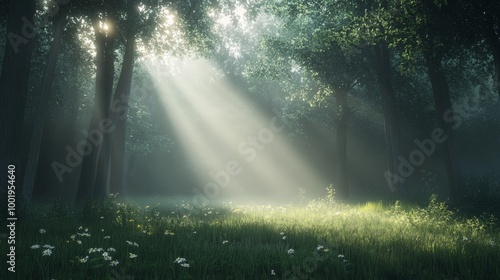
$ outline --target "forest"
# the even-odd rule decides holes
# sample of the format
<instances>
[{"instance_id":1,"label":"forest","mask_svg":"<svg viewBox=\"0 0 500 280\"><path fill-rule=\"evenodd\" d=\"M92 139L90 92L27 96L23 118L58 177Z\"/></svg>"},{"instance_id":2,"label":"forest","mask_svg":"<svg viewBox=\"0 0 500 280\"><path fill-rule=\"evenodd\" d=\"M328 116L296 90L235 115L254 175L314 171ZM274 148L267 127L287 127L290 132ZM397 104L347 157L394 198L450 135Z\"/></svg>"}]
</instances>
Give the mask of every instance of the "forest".
<instances>
[{"instance_id":1,"label":"forest","mask_svg":"<svg viewBox=\"0 0 500 280\"><path fill-rule=\"evenodd\" d=\"M500 77L500 2L492 0L147 0L0 0L0 173L1 265L0 279L448 279L497 279L500 274Z\"/></svg>"}]
</instances>

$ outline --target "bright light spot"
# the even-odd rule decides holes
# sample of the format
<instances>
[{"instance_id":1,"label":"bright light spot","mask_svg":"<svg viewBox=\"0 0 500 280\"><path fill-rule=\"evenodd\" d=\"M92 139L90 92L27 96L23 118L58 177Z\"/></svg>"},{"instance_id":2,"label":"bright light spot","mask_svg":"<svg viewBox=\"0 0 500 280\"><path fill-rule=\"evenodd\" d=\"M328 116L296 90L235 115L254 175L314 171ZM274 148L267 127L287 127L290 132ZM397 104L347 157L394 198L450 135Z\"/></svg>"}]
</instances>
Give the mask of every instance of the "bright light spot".
<instances>
[{"instance_id":1,"label":"bright light spot","mask_svg":"<svg viewBox=\"0 0 500 280\"><path fill-rule=\"evenodd\" d=\"M239 6L235 8L234 12L239 18L243 18L246 12L246 9L244 7L240 6Z\"/></svg>"},{"instance_id":2,"label":"bright light spot","mask_svg":"<svg viewBox=\"0 0 500 280\"><path fill-rule=\"evenodd\" d=\"M141 13L145 11L146 8L144 4L141 3L138 7L138 8Z\"/></svg>"},{"instance_id":3,"label":"bright light spot","mask_svg":"<svg viewBox=\"0 0 500 280\"><path fill-rule=\"evenodd\" d=\"M228 15L223 15L225 16L220 16L217 21L217 23L223 26L223 27L227 27L231 22L231 17Z\"/></svg>"},{"instance_id":4,"label":"bright light spot","mask_svg":"<svg viewBox=\"0 0 500 280\"><path fill-rule=\"evenodd\" d=\"M107 31L109 30L109 27L107 23L105 22L99 21L99 25L100 29Z\"/></svg>"}]
</instances>

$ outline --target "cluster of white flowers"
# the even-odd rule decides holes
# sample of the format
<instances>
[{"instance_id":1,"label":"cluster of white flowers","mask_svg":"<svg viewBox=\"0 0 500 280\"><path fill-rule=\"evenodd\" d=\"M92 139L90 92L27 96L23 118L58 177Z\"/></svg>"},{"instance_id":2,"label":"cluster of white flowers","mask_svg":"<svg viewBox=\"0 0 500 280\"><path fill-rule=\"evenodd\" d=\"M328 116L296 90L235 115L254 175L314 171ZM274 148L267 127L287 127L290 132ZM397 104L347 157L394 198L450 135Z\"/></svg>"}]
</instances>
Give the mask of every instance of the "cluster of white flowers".
<instances>
[{"instance_id":1,"label":"cluster of white flowers","mask_svg":"<svg viewBox=\"0 0 500 280\"><path fill-rule=\"evenodd\" d=\"M183 267L188 268L190 267L189 263L186 262L188 261L184 258L182 258L178 257L174 262L174 263L178 263L179 265Z\"/></svg>"},{"instance_id":2,"label":"cluster of white flowers","mask_svg":"<svg viewBox=\"0 0 500 280\"><path fill-rule=\"evenodd\" d=\"M107 252L103 252L102 255L104 260L109 261L113 260L112 259L111 255Z\"/></svg>"},{"instance_id":3,"label":"cluster of white flowers","mask_svg":"<svg viewBox=\"0 0 500 280\"><path fill-rule=\"evenodd\" d=\"M31 249L35 249L44 248L44 250L42 252L42 256L51 256L52 254L52 250L56 247L47 244L42 246L35 244L30 247Z\"/></svg>"},{"instance_id":4,"label":"cluster of white flowers","mask_svg":"<svg viewBox=\"0 0 500 280\"><path fill-rule=\"evenodd\" d=\"M110 266L115 266L119 264L119 260L113 260L113 258L110 253L112 252L116 252L116 248L110 247L106 249L102 248L89 248L88 250L88 254L97 253L101 253L103 260L108 261ZM85 258L77 257L77 258L80 263L86 263L88 260L89 256L83 257Z\"/></svg>"},{"instance_id":5,"label":"cluster of white flowers","mask_svg":"<svg viewBox=\"0 0 500 280\"><path fill-rule=\"evenodd\" d=\"M88 251L89 255L91 253L98 252L102 252L104 251L103 248L89 248Z\"/></svg>"},{"instance_id":6,"label":"cluster of white flowers","mask_svg":"<svg viewBox=\"0 0 500 280\"><path fill-rule=\"evenodd\" d=\"M46 232L46 230L44 229L40 229L39 231L41 234L45 234Z\"/></svg>"},{"instance_id":7,"label":"cluster of white flowers","mask_svg":"<svg viewBox=\"0 0 500 280\"><path fill-rule=\"evenodd\" d=\"M295 253L294 249L290 249L286 252L289 254L290 254L290 255Z\"/></svg>"},{"instance_id":8,"label":"cluster of white flowers","mask_svg":"<svg viewBox=\"0 0 500 280\"><path fill-rule=\"evenodd\" d=\"M139 247L139 245L135 242L133 242L126 240L127 244L131 246Z\"/></svg>"}]
</instances>

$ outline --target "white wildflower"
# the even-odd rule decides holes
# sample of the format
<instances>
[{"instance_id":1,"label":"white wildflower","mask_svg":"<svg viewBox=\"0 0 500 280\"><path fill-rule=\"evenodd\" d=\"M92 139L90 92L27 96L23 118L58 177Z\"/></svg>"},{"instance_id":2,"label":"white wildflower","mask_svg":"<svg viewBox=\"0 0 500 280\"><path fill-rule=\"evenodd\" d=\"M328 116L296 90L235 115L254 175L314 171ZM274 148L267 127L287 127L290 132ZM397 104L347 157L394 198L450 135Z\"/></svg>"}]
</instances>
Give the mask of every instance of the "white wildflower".
<instances>
[{"instance_id":1,"label":"white wildflower","mask_svg":"<svg viewBox=\"0 0 500 280\"><path fill-rule=\"evenodd\" d=\"M52 253L51 249L46 249L42 252L42 256L50 256Z\"/></svg>"},{"instance_id":2,"label":"white wildflower","mask_svg":"<svg viewBox=\"0 0 500 280\"><path fill-rule=\"evenodd\" d=\"M40 245L36 244L34 245L33 246L32 244L31 249L36 249L40 248Z\"/></svg>"},{"instance_id":3,"label":"white wildflower","mask_svg":"<svg viewBox=\"0 0 500 280\"><path fill-rule=\"evenodd\" d=\"M104 259L104 260L109 261L113 260L112 259L112 258L109 254L108 252L104 252L102 255Z\"/></svg>"},{"instance_id":4,"label":"white wildflower","mask_svg":"<svg viewBox=\"0 0 500 280\"><path fill-rule=\"evenodd\" d=\"M183 263L187 261L185 260L187 259L178 257L174 262L175 263Z\"/></svg>"},{"instance_id":5,"label":"white wildflower","mask_svg":"<svg viewBox=\"0 0 500 280\"><path fill-rule=\"evenodd\" d=\"M286 252L288 252L289 255L290 253L290 255L295 253L294 249L290 249Z\"/></svg>"},{"instance_id":6,"label":"white wildflower","mask_svg":"<svg viewBox=\"0 0 500 280\"><path fill-rule=\"evenodd\" d=\"M42 234L46 233L46 230L45 229L41 229L38 231Z\"/></svg>"}]
</instances>

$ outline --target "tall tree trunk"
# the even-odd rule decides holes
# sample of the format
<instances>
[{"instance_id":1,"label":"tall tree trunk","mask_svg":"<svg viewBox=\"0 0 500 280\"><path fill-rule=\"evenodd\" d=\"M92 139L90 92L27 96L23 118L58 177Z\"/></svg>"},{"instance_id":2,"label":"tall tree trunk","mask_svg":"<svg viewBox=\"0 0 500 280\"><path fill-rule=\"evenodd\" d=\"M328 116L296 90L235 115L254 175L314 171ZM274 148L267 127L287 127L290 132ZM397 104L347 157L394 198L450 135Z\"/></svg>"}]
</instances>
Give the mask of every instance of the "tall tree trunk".
<instances>
[{"instance_id":1,"label":"tall tree trunk","mask_svg":"<svg viewBox=\"0 0 500 280\"><path fill-rule=\"evenodd\" d=\"M0 178L3 191L7 183L7 168L10 164L15 166L15 186L19 183L22 176L20 153L20 146L24 121L24 115L27 96L31 57L34 45L35 34L33 28L33 19L35 11L35 0L10 0L8 4L9 15L8 15L6 40L0 82Z\"/></svg>"},{"instance_id":2,"label":"tall tree trunk","mask_svg":"<svg viewBox=\"0 0 500 280\"><path fill-rule=\"evenodd\" d=\"M83 157L79 183L76 198L76 204L81 205L86 201L93 198L94 189L96 177L97 162L100 148L105 134L108 134L102 129L107 127L107 123L104 117L105 112L109 111L109 105L111 98L113 83L114 67L113 52L108 49L113 47L108 42L110 39L99 30L99 25L96 19L94 23L94 28L96 35L96 39L95 43L96 49L96 91L93 112L87 137L87 141L91 149L87 155Z\"/></svg>"},{"instance_id":3,"label":"tall tree trunk","mask_svg":"<svg viewBox=\"0 0 500 280\"><path fill-rule=\"evenodd\" d=\"M115 133L111 159L111 173L110 184L111 192L114 193L124 194L125 176L125 155L126 133L128 109L129 105L129 100L134 63L135 51L135 33L132 29L128 37L120 79L118 84L114 99L116 106L112 109L116 125L116 129Z\"/></svg>"},{"instance_id":4,"label":"tall tree trunk","mask_svg":"<svg viewBox=\"0 0 500 280\"><path fill-rule=\"evenodd\" d=\"M500 39L496 34L496 33L492 28L489 32L485 30L485 37L492 52L494 60L495 72L494 78L495 80L495 86L499 97L500 99Z\"/></svg>"},{"instance_id":5,"label":"tall tree trunk","mask_svg":"<svg viewBox=\"0 0 500 280\"><path fill-rule=\"evenodd\" d=\"M453 199L460 199L464 193L464 186L462 181L460 178L460 171L458 167L457 144L454 135L453 127L455 124L455 120L450 95L448 83L447 79L442 68L441 60L441 56L434 53L426 53L425 58L427 63L428 73L432 88L438 125L444 132L446 136L446 141L443 143L444 147L444 158L449 188L450 197Z\"/></svg>"},{"instance_id":6,"label":"tall tree trunk","mask_svg":"<svg viewBox=\"0 0 500 280\"><path fill-rule=\"evenodd\" d=\"M340 199L349 199L348 171L347 173L347 121L348 117L347 96L347 90L341 88L337 90L335 95L337 104L337 131L336 135L337 141L336 145L338 170L337 171L338 181L337 194Z\"/></svg>"},{"instance_id":7,"label":"tall tree trunk","mask_svg":"<svg viewBox=\"0 0 500 280\"><path fill-rule=\"evenodd\" d=\"M66 22L66 13L67 9L63 8L59 13L54 20L53 40L50 47L47 64L43 79L42 86L35 118L27 161L23 183L22 192L26 203L30 202L32 196L37 168L41 143L48 110L48 104L51 88L59 54L64 26Z\"/></svg>"},{"instance_id":8,"label":"tall tree trunk","mask_svg":"<svg viewBox=\"0 0 500 280\"><path fill-rule=\"evenodd\" d=\"M105 80L103 80L103 86L105 89L105 95L103 101L103 111L102 116L103 120L109 120L111 124L111 130L103 133L103 139L98 158L96 173L96 177L93 194L94 198L103 198L108 192L109 166L109 147L112 142L112 136L115 128L115 124L112 120L110 110L113 89L114 73L114 38L110 36L106 37L105 72Z\"/></svg>"},{"instance_id":9,"label":"tall tree trunk","mask_svg":"<svg viewBox=\"0 0 500 280\"><path fill-rule=\"evenodd\" d=\"M407 190L403 184L405 180L398 171L398 158L401 154L400 145L401 139L399 123L396 106L395 95L392 83L392 70L389 50L386 42L382 42L375 46L375 67L379 90L381 97L382 104L384 115L384 121L385 137L387 148L388 171L385 176L391 190L396 193L396 194L399 199L405 199L408 195Z\"/></svg>"}]
</instances>

